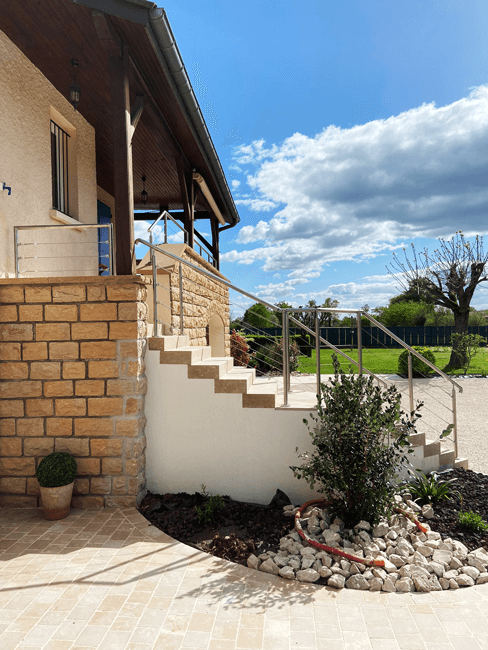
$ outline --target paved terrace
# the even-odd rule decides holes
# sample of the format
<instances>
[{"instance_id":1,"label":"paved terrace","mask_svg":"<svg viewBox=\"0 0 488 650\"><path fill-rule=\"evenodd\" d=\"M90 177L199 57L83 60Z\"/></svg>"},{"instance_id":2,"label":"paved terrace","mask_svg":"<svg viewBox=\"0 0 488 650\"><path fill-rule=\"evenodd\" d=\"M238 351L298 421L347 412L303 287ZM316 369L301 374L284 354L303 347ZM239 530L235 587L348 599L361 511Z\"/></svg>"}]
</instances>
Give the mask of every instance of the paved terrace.
<instances>
[{"instance_id":1,"label":"paved terrace","mask_svg":"<svg viewBox=\"0 0 488 650\"><path fill-rule=\"evenodd\" d=\"M287 650L294 648L317 650L465 650L488 648L488 585L430 594L393 594L334 590L316 586L293 583L214 558L175 541L153 527L136 510L74 511L61 522L46 522L40 510L4 510L0 514L0 649L82 650L92 648L107 650L175 650L189 648L212 650Z\"/></svg>"}]
</instances>

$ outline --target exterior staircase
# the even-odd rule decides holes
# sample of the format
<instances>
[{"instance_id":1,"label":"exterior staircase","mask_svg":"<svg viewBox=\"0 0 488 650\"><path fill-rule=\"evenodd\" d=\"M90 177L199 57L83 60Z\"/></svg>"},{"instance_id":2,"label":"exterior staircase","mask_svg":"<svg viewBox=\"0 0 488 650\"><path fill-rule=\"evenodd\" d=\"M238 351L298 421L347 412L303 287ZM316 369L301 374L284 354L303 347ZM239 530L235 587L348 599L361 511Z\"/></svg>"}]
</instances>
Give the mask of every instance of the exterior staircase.
<instances>
[{"instance_id":1,"label":"exterior staircase","mask_svg":"<svg viewBox=\"0 0 488 650\"><path fill-rule=\"evenodd\" d=\"M214 379L214 393L242 394L242 408L252 408L286 410L297 410L292 407L284 407L277 404L278 390L278 380L257 377L254 369L235 366L233 357L211 357L211 346L190 346L188 335L165 335L160 337L148 337L148 350L159 351L161 364L169 364L188 365L188 379ZM412 462L415 468L419 468L425 473L453 468L468 468L468 459L455 459L454 451L447 451L442 448L440 441L428 442L424 433L417 433L410 438L415 454ZM314 407L308 407L308 411Z\"/></svg>"}]
</instances>

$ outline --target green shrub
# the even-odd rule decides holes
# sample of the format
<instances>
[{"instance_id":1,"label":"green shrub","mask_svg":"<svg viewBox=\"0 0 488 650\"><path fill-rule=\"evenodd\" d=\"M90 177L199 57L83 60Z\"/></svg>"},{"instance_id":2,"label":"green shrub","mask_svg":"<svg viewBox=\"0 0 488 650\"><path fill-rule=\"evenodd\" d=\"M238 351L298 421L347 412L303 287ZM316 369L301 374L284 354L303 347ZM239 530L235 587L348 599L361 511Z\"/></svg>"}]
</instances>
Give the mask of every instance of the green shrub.
<instances>
[{"instance_id":1,"label":"green shrub","mask_svg":"<svg viewBox=\"0 0 488 650\"><path fill-rule=\"evenodd\" d=\"M459 523L460 527L467 531L474 533L481 533L485 532L488 528L488 524L485 523L480 515L471 511L466 512L460 511L459 514Z\"/></svg>"},{"instance_id":2,"label":"green shrub","mask_svg":"<svg viewBox=\"0 0 488 650\"><path fill-rule=\"evenodd\" d=\"M225 509L225 500L219 495L211 495L206 492L206 486L202 484L202 493L205 499L205 501L201 507L195 506L194 511L197 516L200 526L209 525L214 522L215 516L219 510Z\"/></svg>"},{"instance_id":3,"label":"green shrub","mask_svg":"<svg viewBox=\"0 0 488 650\"><path fill-rule=\"evenodd\" d=\"M461 333L453 333L451 336L451 340L452 348L456 350L457 355L461 362L461 366L466 374L467 372L472 360L478 352L481 345L486 345L486 339L478 334L470 334L466 332Z\"/></svg>"},{"instance_id":4,"label":"green shrub","mask_svg":"<svg viewBox=\"0 0 488 650\"><path fill-rule=\"evenodd\" d=\"M74 481L77 473L77 465L75 460L68 452L53 452L41 460L37 469L36 475L41 487L58 487L70 484Z\"/></svg>"},{"instance_id":5,"label":"green shrub","mask_svg":"<svg viewBox=\"0 0 488 650\"><path fill-rule=\"evenodd\" d=\"M256 358L258 362L258 366L261 371L265 373L274 371L283 373L283 339L280 337L265 345L261 346L256 353ZM300 350L295 339L290 338L289 353L289 366L290 372L298 370L299 362Z\"/></svg>"},{"instance_id":6,"label":"green shrub","mask_svg":"<svg viewBox=\"0 0 488 650\"><path fill-rule=\"evenodd\" d=\"M416 378L421 378L433 372L429 366L412 354L412 376ZM399 355L398 362L398 373L401 375L408 376L408 359L409 351L405 350ZM422 346L412 346L414 350L418 352L429 361L435 365L436 360L434 354L429 347Z\"/></svg>"},{"instance_id":7,"label":"green shrub","mask_svg":"<svg viewBox=\"0 0 488 650\"><path fill-rule=\"evenodd\" d=\"M430 503L436 503L442 500L449 499L451 488L451 483L456 479L445 480L440 478L436 472L433 472L428 476L420 471L414 483L408 485L408 490L414 498L418 499L422 505Z\"/></svg>"},{"instance_id":8,"label":"green shrub","mask_svg":"<svg viewBox=\"0 0 488 650\"><path fill-rule=\"evenodd\" d=\"M236 330L232 330L230 338L230 354L234 359L235 365L247 367L251 365L251 361L254 355L250 351L250 347L245 335L241 332Z\"/></svg>"},{"instance_id":9,"label":"green shrub","mask_svg":"<svg viewBox=\"0 0 488 650\"><path fill-rule=\"evenodd\" d=\"M346 528L351 528L361 520L365 520L374 525L383 517L390 515L394 506L394 496L397 490L396 478L401 468L409 465L407 453L411 453L409 437L415 430L416 412L411 423L400 407L401 395L394 386L384 389L374 384L372 377L347 375L342 370L335 354L333 358L335 378L322 385L318 403L317 417L311 416L314 423L308 427L316 450L311 454L305 452L299 456L305 461L303 466L291 467L298 479L303 478L315 489L334 501L329 508L332 516L337 516L344 521Z\"/></svg>"}]
</instances>

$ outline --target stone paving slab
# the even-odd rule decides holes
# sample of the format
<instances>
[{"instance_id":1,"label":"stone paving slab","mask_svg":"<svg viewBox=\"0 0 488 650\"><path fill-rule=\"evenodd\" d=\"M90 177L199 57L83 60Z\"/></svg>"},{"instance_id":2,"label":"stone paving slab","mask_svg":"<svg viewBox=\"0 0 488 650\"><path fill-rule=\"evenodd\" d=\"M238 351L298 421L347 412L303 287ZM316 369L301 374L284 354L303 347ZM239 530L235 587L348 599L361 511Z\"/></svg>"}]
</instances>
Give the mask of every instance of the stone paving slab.
<instances>
[{"instance_id":1,"label":"stone paving slab","mask_svg":"<svg viewBox=\"0 0 488 650\"><path fill-rule=\"evenodd\" d=\"M136 510L72 511L68 518L59 522L46 522L40 510L4 509L0 514L0 650L85 650L97 648L105 650L184 650L188 648L211 650L288 650L295 648L319 650L467 650L488 648L488 584L446 592L399 594L361 592L293 583L212 557L176 541L150 525Z\"/></svg>"}]
</instances>

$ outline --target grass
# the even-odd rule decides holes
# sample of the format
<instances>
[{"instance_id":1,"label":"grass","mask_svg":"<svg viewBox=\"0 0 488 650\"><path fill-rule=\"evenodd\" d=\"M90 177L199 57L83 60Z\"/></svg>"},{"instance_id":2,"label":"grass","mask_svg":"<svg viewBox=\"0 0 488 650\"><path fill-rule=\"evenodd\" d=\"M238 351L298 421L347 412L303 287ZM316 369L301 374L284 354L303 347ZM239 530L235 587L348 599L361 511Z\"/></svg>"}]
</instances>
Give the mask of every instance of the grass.
<instances>
[{"instance_id":1,"label":"grass","mask_svg":"<svg viewBox=\"0 0 488 650\"><path fill-rule=\"evenodd\" d=\"M399 348L389 349L382 348L378 349L363 349L363 366L375 374L397 374L398 358L403 349ZM488 375L488 348L481 348L474 358L468 370L469 374ZM450 347L433 347L432 350L435 356L437 368L443 369L449 361L451 349ZM316 357L315 350L312 350L312 358L301 356L299 360L299 373L316 373ZM322 349L320 353L321 369L322 374L333 374L332 357L332 350ZM354 360L358 360L357 350L351 350L345 347L343 351ZM344 371L349 372L350 363L339 355L341 366ZM464 374L464 370L457 370L448 374L459 375ZM353 365L353 371L357 373L357 368Z\"/></svg>"}]
</instances>

